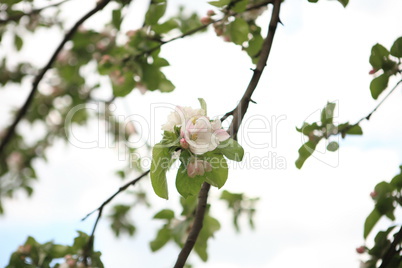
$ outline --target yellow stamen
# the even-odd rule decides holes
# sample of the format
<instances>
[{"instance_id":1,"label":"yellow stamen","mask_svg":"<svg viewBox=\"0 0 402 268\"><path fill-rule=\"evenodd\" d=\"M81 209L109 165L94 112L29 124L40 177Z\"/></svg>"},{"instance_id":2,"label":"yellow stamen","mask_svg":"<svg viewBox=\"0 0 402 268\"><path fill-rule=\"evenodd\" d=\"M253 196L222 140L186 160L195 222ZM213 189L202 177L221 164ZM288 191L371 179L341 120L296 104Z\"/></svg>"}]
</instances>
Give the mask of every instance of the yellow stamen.
<instances>
[{"instance_id":1,"label":"yellow stamen","mask_svg":"<svg viewBox=\"0 0 402 268\"><path fill-rule=\"evenodd\" d=\"M191 134L191 135L190 139L194 141L197 140L198 136L197 134Z\"/></svg>"}]
</instances>

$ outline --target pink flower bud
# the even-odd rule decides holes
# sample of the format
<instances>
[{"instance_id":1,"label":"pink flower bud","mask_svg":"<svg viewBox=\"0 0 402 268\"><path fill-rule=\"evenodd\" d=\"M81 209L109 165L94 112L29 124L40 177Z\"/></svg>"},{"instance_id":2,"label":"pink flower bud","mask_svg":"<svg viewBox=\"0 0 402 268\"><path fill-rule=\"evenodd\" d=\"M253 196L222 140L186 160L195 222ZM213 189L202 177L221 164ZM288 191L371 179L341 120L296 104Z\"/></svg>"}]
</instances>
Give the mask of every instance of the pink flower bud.
<instances>
[{"instance_id":1,"label":"pink flower bud","mask_svg":"<svg viewBox=\"0 0 402 268\"><path fill-rule=\"evenodd\" d=\"M223 35L223 31L222 27L215 27L214 30L217 36L222 36Z\"/></svg>"},{"instance_id":2,"label":"pink flower bud","mask_svg":"<svg viewBox=\"0 0 402 268\"><path fill-rule=\"evenodd\" d=\"M180 144L183 149L188 149L189 148L189 144L188 143L185 139L186 138L182 138L181 140L180 138Z\"/></svg>"},{"instance_id":3,"label":"pink flower bud","mask_svg":"<svg viewBox=\"0 0 402 268\"><path fill-rule=\"evenodd\" d=\"M107 63L111 61L111 59L110 55L103 55L100 61L101 66L102 65Z\"/></svg>"},{"instance_id":4,"label":"pink flower bud","mask_svg":"<svg viewBox=\"0 0 402 268\"><path fill-rule=\"evenodd\" d=\"M188 164L187 169L187 173L189 177L193 178L198 175L201 176L204 174L204 165L203 160L194 160L194 159Z\"/></svg>"},{"instance_id":5,"label":"pink flower bud","mask_svg":"<svg viewBox=\"0 0 402 268\"><path fill-rule=\"evenodd\" d=\"M211 17L212 16L216 15L216 13L212 10L208 10L207 12L207 16Z\"/></svg>"},{"instance_id":6,"label":"pink flower bud","mask_svg":"<svg viewBox=\"0 0 402 268\"><path fill-rule=\"evenodd\" d=\"M361 247L356 248L356 252L360 254L363 254L365 251L366 250L364 246L359 246Z\"/></svg>"},{"instance_id":7,"label":"pink flower bud","mask_svg":"<svg viewBox=\"0 0 402 268\"><path fill-rule=\"evenodd\" d=\"M209 17L202 17L200 20L203 25L206 25L212 22L211 18Z\"/></svg>"},{"instance_id":8,"label":"pink flower bud","mask_svg":"<svg viewBox=\"0 0 402 268\"><path fill-rule=\"evenodd\" d=\"M378 70L379 69L373 69L369 71L370 76L371 75L375 74Z\"/></svg>"},{"instance_id":9,"label":"pink flower bud","mask_svg":"<svg viewBox=\"0 0 402 268\"><path fill-rule=\"evenodd\" d=\"M204 168L205 172L211 172L212 171L212 167L210 163L206 161L204 161Z\"/></svg>"},{"instance_id":10,"label":"pink flower bud","mask_svg":"<svg viewBox=\"0 0 402 268\"><path fill-rule=\"evenodd\" d=\"M138 30L130 30L126 32L126 36L129 37L131 37L135 35L137 31Z\"/></svg>"},{"instance_id":11,"label":"pink flower bud","mask_svg":"<svg viewBox=\"0 0 402 268\"><path fill-rule=\"evenodd\" d=\"M226 35L224 36L223 37L224 41L227 42L231 42L231 40L230 36Z\"/></svg>"},{"instance_id":12,"label":"pink flower bud","mask_svg":"<svg viewBox=\"0 0 402 268\"><path fill-rule=\"evenodd\" d=\"M378 192L374 191L370 193L370 196L373 198L377 197L377 193Z\"/></svg>"},{"instance_id":13,"label":"pink flower bud","mask_svg":"<svg viewBox=\"0 0 402 268\"><path fill-rule=\"evenodd\" d=\"M197 174L196 173L195 163L193 162L194 163L189 163L187 166L187 173L190 178L194 178Z\"/></svg>"}]
</instances>

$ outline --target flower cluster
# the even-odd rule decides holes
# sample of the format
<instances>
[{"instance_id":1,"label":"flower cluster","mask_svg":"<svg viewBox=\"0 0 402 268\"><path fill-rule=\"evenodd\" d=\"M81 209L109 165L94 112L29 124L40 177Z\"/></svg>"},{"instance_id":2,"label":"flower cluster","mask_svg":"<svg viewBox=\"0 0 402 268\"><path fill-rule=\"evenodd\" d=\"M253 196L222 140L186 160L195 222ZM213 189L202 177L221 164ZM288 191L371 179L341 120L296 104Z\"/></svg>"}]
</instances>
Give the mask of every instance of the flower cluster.
<instances>
[{"instance_id":1,"label":"flower cluster","mask_svg":"<svg viewBox=\"0 0 402 268\"><path fill-rule=\"evenodd\" d=\"M168 121L162 126L162 130L174 133L176 129L179 130L179 142L182 150L188 150L194 155L201 155L214 150L218 147L219 143L226 140L231 136L222 128L221 122L219 119L211 120L207 117L204 109L194 109L190 107L185 107L177 106L175 110L168 117ZM192 178L198 175L201 176L206 172L210 172L212 169L211 165L206 161L198 159L196 156L193 156L190 160L187 166L187 170L188 176Z\"/></svg>"},{"instance_id":2,"label":"flower cluster","mask_svg":"<svg viewBox=\"0 0 402 268\"><path fill-rule=\"evenodd\" d=\"M179 159L181 163L176 176L176 187L179 193L184 197L197 195L201 188L203 181L215 187L220 188L224 185L228 177L228 165L226 159L237 161L241 161L244 155L244 150L235 140L231 139L229 134L222 128L221 121L218 119L211 120L207 115L207 105L203 99L199 99L201 108L195 109L188 107L176 106L173 112L168 115L168 121L162 126L163 136L161 142L155 145L152 151L152 159L150 173L152 186L156 194L161 197L167 199L168 197L168 191L166 173L175 160Z\"/></svg>"},{"instance_id":3,"label":"flower cluster","mask_svg":"<svg viewBox=\"0 0 402 268\"><path fill-rule=\"evenodd\" d=\"M172 112L168 117L168 122L162 126L162 130L171 132L175 132L175 128L180 128L180 144L183 149L189 149L194 155L200 155L213 150L216 149L220 142L227 140L230 136L226 131L222 129L221 122L219 119L213 120L211 121L205 114L205 109L193 109L190 107L183 107L177 106L175 111Z\"/></svg>"}]
</instances>

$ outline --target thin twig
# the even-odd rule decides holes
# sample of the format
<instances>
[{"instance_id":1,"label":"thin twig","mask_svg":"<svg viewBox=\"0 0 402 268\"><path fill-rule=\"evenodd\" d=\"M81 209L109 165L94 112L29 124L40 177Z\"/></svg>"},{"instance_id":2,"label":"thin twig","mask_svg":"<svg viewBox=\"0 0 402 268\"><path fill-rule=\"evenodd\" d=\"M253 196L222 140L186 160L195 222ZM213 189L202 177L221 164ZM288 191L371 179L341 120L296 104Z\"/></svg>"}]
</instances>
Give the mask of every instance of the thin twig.
<instances>
[{"instance_id":1,"label":"thin twig","mask_svg":"<svg viewBox=\"0 0 402 268\"><path fill-rule=\"evenodd\" d=\"M125 63L138 57L149 54L159 49L164 45L180 39L184 38L202 30L205 29L212 24L219 22L225 19L227 17L222 17L224 18L217 19L190 30L187 32L175 37L165 41L160 41L160 44L139 54L135 55L131 55L123 59L122 62ZM267 0L256 5L248 7L244 12L260 8L269 4L273 2L273 0ZM228 15L231 16L236 16L242 13L238 13L232 12Z\"/></svg>"},{"instance_id":2,"label":"thin twig","mask_svg":"<svg viewBox=\"0 0 402 268\"><path fill-rule=\"evenodd\" d=\"M269 56L277 25L280 21L279 17L281 0L275 0L268 32L267 36L263 44L259 61L249 84L240 102L234 111L234 118L229 129L229 132L234 139L236 139L238 130L246 112L253 93L258 83ZM204 182L200 191L198 199L198 205L194 221L189 234L183 247L179 254L174 268L183 268L196 242L198 236L202 228L208 194L210 187L208 183ZM223 118L225 119L226 114Z\"/></svg>"},{"instance_id":3,"label":"thin twig","mask_svg":"<svg viewBox=\"0 0 402 268\"><path fill-rule=\"evenodd\" d=\"M99 206L98 208L91 212L86 215L82 220L82 221L86 220L89 216L98 211L98 215L97 217L94 225L84 253L84 264L87 265L87 261L93 248L94 236L98 223L102 215L103 210L106 205L114 199L117 195L126 190L129 186L134 185L140 180L144 177L149 174L150 170L147 170L138 177L122 186L112 195Z\"/></svg>"},{"instance_id":4,"label":"thin twig","mask_svg":"<svg viewBox=\"0 0 402 268\"><path fill-rule=\"evenodd\" d=\"M16 128L20 121L24 116L27 112L29 107L33 100L35 94L37 90L39 84L46 73L51 67L57 58L58 54L60 53L64 46L72 37L81 25L88 19L93 15L104 8L111 0L103 0L98 2L96 6L75 23L73 27L66 33L63 39L44 68L40 72L34 79L30 93L24 104L18 112L13 122L7 130L0 144L0 161L3 157L5 148L8 143L11 139L14 133Z\"/></svg>"},{"instance_id":5,"label":"thin twig","mask_svg":"<svg viewBox=\"0 0 402 268\"><path fill-rule=\"evenodd\" d=\"M402 83L402 79L401 78L395 85L388 93L377 105L369 114L364 117L363 117L353 125L357 125L364 120L369 120L373 113L377 111L377 110L384 102L396 89L399 85L400 84Z\"/></svg>"},{"instance_id":6,"label":"thin twig","mask_svg":"<svg viewBox=\"0 0 402 268\"><path fill-rule=\"evenodd\" d=\"M402 82L402 79L398 81L394 86L388 93L375 107L371 112L359 119L356 123L349 125L348 124L345 128L339 129L336 131L327 135L327 138L331 136L337 135L341 133L343 138L347 131L358 125L363 121L366 120L370 120L371 117L379 108L385 101L397 88Z\"/></svg>"},{"instance_id":7,"label":"thin twig","mask_svg":"<svg viewBox=\"0 0 402 268\"><path fill-rule=\"evenodd\" d=\"M138 177L135 179L127 183L119 188L115 193L102 203L103 204L96 209L89 213L83 218L82 217L82 221L86 220L87 218L95 212L97 211L102 211L104 207L105 206L111 201L119 194L127 189L129 186L134 185L141 179L147 175L150 171L151 170L147 170ZM97 219L96 223L92 232L92 236L94 233L95 228L96 230L96 226L98 219ZM99 214L98 217L99 218L100 218ZM101 215L102 212L100 212Z\"/></svg>"},{"instance_id":8,"label":"thin twig","mask_svg":"<svg viewBox=\"0 0 402 268\"><path fill-rule=\"evenodd\" d=\"M9 17L6 19L0 19L0 24L6 24L12 21L17 21L24 16L31 16L35 14L37 14L44 10L52 7L56 7L61 5L71 0L63 0L63 1L53 4L40 8L31 10L31 11L27 13L23 13Z\"/></svg>"}]
</instances>

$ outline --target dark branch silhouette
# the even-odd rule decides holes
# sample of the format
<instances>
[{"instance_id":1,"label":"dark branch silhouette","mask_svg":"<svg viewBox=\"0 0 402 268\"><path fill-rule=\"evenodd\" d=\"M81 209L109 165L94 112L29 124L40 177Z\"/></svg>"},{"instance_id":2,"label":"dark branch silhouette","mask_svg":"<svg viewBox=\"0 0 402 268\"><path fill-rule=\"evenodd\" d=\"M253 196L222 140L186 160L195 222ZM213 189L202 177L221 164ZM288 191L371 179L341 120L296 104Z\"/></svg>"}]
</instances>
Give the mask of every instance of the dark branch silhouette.
<instances>
[{"instance_id":1,"label":"dark branch silhouette","mask_svg":"<svg viewBox=\"0 0 402 268\"><path fill-rule=\"evenodd\" d=\"M247 111L250 102L252 102L251 97L258 84L263 71L265 67L272 47L273 41L278 23L280 23L280 19L279 17L281 1L279 0L275 0L273 4L273 8L267 36L264 41L260 55L260 57L256 67L253 71L254 72L245 93L239 103L233 111L231 112L233 116L233 120L229 128L229 134L235 139L241 123Z\"/></svg>"},{"instance_id":2,"label":"dark branch silhouette","mask_svg":"<svg viewBox=\"0 0 402 268\"><path fill-rule=\"evenodd\" d=\"M5 148L6 146L13 136L16 128L20 121L24 117L28 110L33 100L39 84L48 70L49 70L57 58L58 54L60 53L64 46L73 36L81 25L88 19L93 15L104 8L111 0L103 0L98 2L96 6L75 23L73 27L66 33L63 39L53 54L48 62L45 66L35 78L32 84L32 88L24 104L17 113L15 118L11 125L8 128L0 144L0 161L5 155Z\"/></svg>"}]
</instances>

